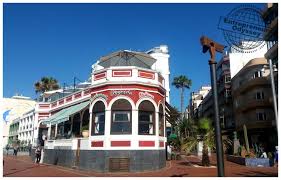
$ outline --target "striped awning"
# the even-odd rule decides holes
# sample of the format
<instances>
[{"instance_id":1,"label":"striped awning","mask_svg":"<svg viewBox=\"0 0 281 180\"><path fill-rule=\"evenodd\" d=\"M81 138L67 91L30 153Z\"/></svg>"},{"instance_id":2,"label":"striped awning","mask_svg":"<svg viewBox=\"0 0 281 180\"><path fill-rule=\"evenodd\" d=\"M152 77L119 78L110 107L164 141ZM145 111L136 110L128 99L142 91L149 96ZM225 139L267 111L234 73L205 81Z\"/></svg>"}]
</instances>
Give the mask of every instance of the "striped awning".
<instances>
[{"instance_id":1,"label":"striped awning","mask_svg":"<svg viewBox=\"0 0 281 180\"><path fill-rule=\"evenodd\" d=\"M67 108L62 110L58 112L52 116L42 121L42 124L52 124L50 125L58 124L65 121L69 120L69 116L70 116L82 110L89 105L90 101L86 101L86 102L81 103Z\"/></svg>"}]
</instances>

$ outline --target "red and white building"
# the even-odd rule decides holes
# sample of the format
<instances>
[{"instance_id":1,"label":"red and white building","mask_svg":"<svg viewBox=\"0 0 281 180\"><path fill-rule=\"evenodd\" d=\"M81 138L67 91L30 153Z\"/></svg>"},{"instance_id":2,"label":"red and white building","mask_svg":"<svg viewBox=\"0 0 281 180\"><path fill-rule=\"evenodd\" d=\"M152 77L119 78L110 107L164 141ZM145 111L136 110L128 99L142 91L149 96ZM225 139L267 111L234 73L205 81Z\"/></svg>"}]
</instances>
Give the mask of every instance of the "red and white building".
<instances>
[{"instance_id":1,"label":"red and white building","mask_svg":"<svg viewBox=\"0 0 281 180\"><path fill-rule=\"evenodd\" d=\"M127 51L119 51L103 57L92 66L91 85L83 89L51 102L38 103L35 110L35 117L38 121L39 136L45 135L44 152L43 162L53 164L103 172L114 171L129 171L134 172L164 168L166 164L166 122L165 118L166 108L166 103L169 98L169 56L167 46L160 46L145 53L141 52ZM85 136L85 130L88 130L88 136Z\"/></svg>"}]
</instances>

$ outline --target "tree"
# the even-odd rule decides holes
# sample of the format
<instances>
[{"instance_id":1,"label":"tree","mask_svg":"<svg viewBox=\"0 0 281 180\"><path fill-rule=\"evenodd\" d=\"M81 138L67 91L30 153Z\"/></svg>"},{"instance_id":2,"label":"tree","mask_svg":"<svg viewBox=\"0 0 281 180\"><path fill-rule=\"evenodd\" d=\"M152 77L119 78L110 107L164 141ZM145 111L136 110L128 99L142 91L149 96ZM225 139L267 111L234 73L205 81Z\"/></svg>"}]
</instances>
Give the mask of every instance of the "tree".
<instances>
[{"instance_id":1,"label":"tree","mask_svg":"<svg viewBox=\"0 0 281 180\"><path fill-rule=\"evenodd\" d=\"M192 81L185 76L183 75L181 75L177 77L174 77L174 79L172 83L172 85L173 85L178 89L180 89L181 97L181 114L183 118L184 98L184 90L185 88L190 89L191 84L192 86Z\"/></svg>"},{"instance_id":2,"label":"tree","mask_svg":"<svg viewBox=\"0 0 281 180\"><path fill-rule=\"evenodd\" d=\"M37 81L34 85L36 94L37 93L43 93L47 91L54 90L56 90L60 88L60 87L57 80L52 77L42 77L40 81Z\"/></svg>"},{"instance_id":3,"label":"tree","mask_svg":"<svg viewBox=\"0 0 281 180\"><path fill-rule=\"evenodd\" d=\"M208 153L208 148L213 149L215 149L215 136L214 129L211 125L211 123L210 119L206 118L200 118L198 122L197 127L194 126L193 130L194 130L193 136L192 136L185 138L182 144L182 149L189 153L194 149L200 141L203 141L202 160L202 165L205 166L209 166L210 164ZM224 148L229 148L232 144L231 140L227 139L224 139L223 144L224 144Z\"/></svg>"},{"instance_id":4,"label":"tree","mask_svg":"<svg viewBox=\"0 0 281 180\"><path fill-rule=\"evenodd\" d=\"M191 136L193 136L193 134L197 127L196 126L196 125L192 119L188 119L184 118L183 120L179 122L178 127L178 128L180 132L181 133L179 133L182 138L183 139L187 138Z\"/></svg>"}]
</instances>

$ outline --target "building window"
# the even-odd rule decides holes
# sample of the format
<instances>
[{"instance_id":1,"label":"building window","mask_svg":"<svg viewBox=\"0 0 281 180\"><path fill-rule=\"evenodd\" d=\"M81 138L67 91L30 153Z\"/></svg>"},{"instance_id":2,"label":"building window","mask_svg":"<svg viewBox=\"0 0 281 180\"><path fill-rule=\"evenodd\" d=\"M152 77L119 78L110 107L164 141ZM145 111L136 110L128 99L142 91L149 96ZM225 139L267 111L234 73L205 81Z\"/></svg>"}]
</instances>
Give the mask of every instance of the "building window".
<instances>
[{"instance_id":1,"label":"building window","mask_svg":"<svg viewBox=\"0 0 281 180\"><path fill-rule=\"evenodd\" d=\"M256 71L253 76L253 78L263 77L262 76L262 72L260 71Z\"/></svg>"},{"instance_id":2,"label":"building window","mask_svg":"<svg viewBox=\"0 0 281 180\"><path fill-rule=\"evenodd\" d=\"M160 104L159 109L159 136L164 136L164 123L165 125L164 118L164 110L162 104Z\"/></svg>"},{"instance_id":3,"label":"building window","mask_svg":"<svg viewBox=\"0 0 281 180\"><path fill-rule=\"evenodd\" d=\"M256 92L256 100L263 100L264 98L264 94L261 90L261 92Z\"/></svg>"},{"instance_id":4,"label":"building window","mask_svg":"<svg viewBox=\"0 0 281 180\"><path fill-rule=\"evenodd\" d=\"M131 134L131 125L132 127L131 120L131 113L132 109L131 105L127 100L123 99L118 99L120 100L115 101L112 106L111 129L111 134Z\"/></svg>"},{"instance_id":5,"label":"building window","mask_svg":"<svg viewBox=\"0 0 281 180\"><path fill-rule=\"evenodd\" d=\"M266 116L265 112L256 112L257 119L258 121L262 121L266 120Z\"/></svg>"},{"instance_id":6,"label":"building window","mask_svg":"<svg viewBox=\"0 0 281 180\"><path fill-rule=\"evenodd\" d=\"M231 97L231 90L229 89L225 89L225 98L227 98Z\"/></svg>"},{"instance_id":7,"label":"building window","mask_svg":"<svg viewBox=\"0 0 281 180\"><path fill-rule=\"evenodd\" d=\"M153 104L149 101L146 100L142 102L141 103L139 106L139 124L138 129L139 135L154 135L155 133L155 109Z\"/></svg>"},{"instance_id":8,"label":"building window","mask_svg":"<svg viewBox=\"0 0 281 180\"><path fill-rule=\"evenodd\" d=\"M226 75L225 78L225 83L230 83L231 81L231 76L230 75Z\"/></svg>"},{"instance_id":9,"label":"building window","mask_svg":"<svg viewBox=\"0 0 281 180\"><path fill-rule=\"evenodd\" d=\"M91 135L104 135L105 125L105 106L103 102L99 101L97 102L96 102L93 108L92 113L92 120Z\"/></svg>"}]
</instances>

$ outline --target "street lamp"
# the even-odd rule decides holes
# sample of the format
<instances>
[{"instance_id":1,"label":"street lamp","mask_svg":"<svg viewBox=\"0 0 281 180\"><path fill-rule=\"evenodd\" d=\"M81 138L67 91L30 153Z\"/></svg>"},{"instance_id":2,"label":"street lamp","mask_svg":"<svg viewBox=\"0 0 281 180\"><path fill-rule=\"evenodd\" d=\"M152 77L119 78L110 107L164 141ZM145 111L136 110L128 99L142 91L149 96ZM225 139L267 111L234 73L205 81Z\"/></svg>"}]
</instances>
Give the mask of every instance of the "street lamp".
<instances>
[{"instance_id":1,"label":"street lamp","mask_svg":"<svg viewBox=\"0 0 281 180\"><path fill-rule=\"evenodd\" d=\"M274 75L273 64L272 66L272 61L269 57L268 61L270 70L270 76L272 89L273 99L274 110L276 122L276 126L277 132L278 134L278 116L277 101L275 89Z\"/></svg>"},{"instance_id":2,"label":"street lamp","mask_svg":"<svg viewBox=\"0 0 281 180\"><path fill-rule=\"evenodd\" d=\"M213 92L214 107L215 113L214 111L215 119L215 126L216 146L217 164L218 176L220 177L224 177L224 167L223 150L222 143L221 130L219 116L218 98L217 95L216 75L216 66L215 55L216 51L222 53L223 53L224 47L223 45L219 44L205 36L202 36L200 39L201 44L203 48L203 53L205 53L209 51L211 58L209 61L211 77L212 90Z\"/></svg>"}]
</instances>

